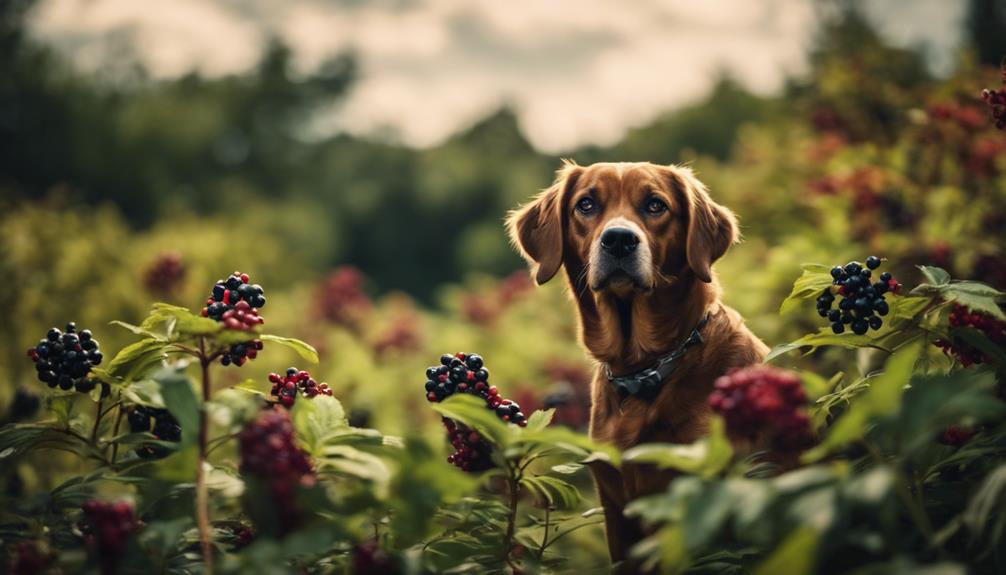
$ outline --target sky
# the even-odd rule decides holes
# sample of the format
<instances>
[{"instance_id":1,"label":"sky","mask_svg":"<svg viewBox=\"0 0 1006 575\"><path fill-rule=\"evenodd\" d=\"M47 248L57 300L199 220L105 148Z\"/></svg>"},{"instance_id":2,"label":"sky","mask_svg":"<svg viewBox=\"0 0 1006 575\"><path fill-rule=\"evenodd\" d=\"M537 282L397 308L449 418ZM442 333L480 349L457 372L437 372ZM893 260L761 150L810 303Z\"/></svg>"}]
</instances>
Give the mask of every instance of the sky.
<instances>
[{"instance_id":1,"label":"sky","mask_svg":"<svg viewBox=\"0 0 1006 575\"><path fill-rule=\"evenodd\" d=\"M255 65L270 36L282 38L294 50L296 68L305 73L344 50L357 54L361 75L346 99L318 123L321 133L379 134L412 146L434 146L505 104L515 111L523 134L540 150L557 153L587 144L607 145L660 114L700 99L724 70L757 94L772 94L782 87L786 78L804 72L806 54L819 14L813 0L188 0L41 0L33 16L34 35L63 49L82 70L98 70L136 60L154 76L168 78L196 70L205 75L235 74ZM950 67L966 8L966 0L872 0L864 3L869 16L893 43L925 47L936 72Z\"/></svg>"}]
</instances>

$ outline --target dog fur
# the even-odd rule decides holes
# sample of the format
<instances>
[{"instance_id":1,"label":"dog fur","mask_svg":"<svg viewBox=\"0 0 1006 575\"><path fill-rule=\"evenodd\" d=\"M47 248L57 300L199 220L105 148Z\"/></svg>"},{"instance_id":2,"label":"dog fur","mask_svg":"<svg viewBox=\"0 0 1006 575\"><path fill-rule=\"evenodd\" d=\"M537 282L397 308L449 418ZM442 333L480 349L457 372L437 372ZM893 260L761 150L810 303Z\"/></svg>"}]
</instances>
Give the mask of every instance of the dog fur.
<instances>
[{"instance_id":1,"label":"dog fur","mask_svg":"<svg viewBox=\"0 0 1006 575\"><path fill-rule=\"evenodd\" d=\"M623 450L645 442L690 443L706 434L710 411L706 401L715 379L730 369L760 363L769 348L747 329L740 314L720 302L721 290L711 266L739 237L734 213L714 202L690 168L642 163L601 163L583 167L567 161L557 174L555 183L509 216L507 224L512 242L528 262L536 282L543 285L562 268L578 311L581 342L598 365L592 385L590 434L593 439L608 442ZM640 525L622 514L626 504L638 497L664 490L675 474L640 465L627 464L618 469L602 462L590 465L605 513L606 533L612 562L627 560L629 549L645 535ZM689 348L655 399L648 401L629 396L624 402L606 379L605 364L618 376L648 367L679 344L708 312L711 318L701 333L704 344ZM601 264L600 234L615 225L641 236L639 254L633 264ZM593 202L594 210L585 214L579 209ZM661 202L667 210L650 213ZM609 274L598 269L618 268Z\"/></svg>"}]
</instances>

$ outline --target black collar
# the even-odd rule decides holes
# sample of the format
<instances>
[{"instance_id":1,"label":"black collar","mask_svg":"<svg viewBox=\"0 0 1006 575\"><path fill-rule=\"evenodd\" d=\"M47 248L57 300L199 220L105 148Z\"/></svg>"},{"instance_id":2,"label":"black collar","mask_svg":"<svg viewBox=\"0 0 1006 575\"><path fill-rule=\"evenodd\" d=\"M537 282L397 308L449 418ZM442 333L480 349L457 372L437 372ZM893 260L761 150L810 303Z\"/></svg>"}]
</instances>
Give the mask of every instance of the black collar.
<instances>
[{"instance_id":1,"label":"black collar","mask_svg":"<svg viewBox=\"0 0 1006 575\"><path fill-rule=\"evenodd\" d=\"M703 343L700 332L711 316L707 313L680 345L670 353L658 359L654 366L628 375L617 377L613 375L609 365L605 366L608 379L623 400L630 396L635 396L649 400L655 398L667 377L676 369L679 360L690 346Z\"/></svg>"}]
</instances>

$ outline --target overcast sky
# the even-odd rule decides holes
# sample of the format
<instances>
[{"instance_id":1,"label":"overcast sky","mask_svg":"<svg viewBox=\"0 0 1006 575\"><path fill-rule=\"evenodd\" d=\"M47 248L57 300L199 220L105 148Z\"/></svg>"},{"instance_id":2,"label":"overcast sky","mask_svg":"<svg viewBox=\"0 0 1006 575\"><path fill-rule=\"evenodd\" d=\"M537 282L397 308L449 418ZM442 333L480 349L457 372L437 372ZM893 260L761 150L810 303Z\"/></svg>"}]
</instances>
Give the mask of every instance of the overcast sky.
<instances>
[{"instance_id":1,"label":"overcast sky","mask_svg":"<svg viewBox=\"0 0 1006 575\"><path fill-rule=\"evenodd\" d=\"M40 37L64 48L82 68L102 67L111 59L136 58L155 76L170 77L195 69L209 75L239 72L255 64L269 35L281 36L294 49L297 65L305 72L341 50L353 48L360 58L361 76L344 105L326 123L329 129L394 134L405 143L420 146L433 145L506 103L517 112L523 132L540 149L556 153L585 143L608 144L620 138L628 127L645 124L658 114L703 96L720 70L727 70L756 93L778 91L787 75L800 74L816 20L814 0L388 0L42 0L35 14L34 31ZM935 69L946 68L952 61L966 4L965 0L872 0L864 3L881 30L896 43L927 46Z\"/></svg>"}]
</instances>

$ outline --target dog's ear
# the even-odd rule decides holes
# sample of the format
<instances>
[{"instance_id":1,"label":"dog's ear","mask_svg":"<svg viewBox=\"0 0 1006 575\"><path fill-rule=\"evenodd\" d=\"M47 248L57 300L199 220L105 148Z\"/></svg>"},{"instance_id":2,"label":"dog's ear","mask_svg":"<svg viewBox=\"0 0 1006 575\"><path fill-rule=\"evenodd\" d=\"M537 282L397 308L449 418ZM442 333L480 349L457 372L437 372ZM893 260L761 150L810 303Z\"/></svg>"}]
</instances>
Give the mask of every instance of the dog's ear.
<instances>
[{"instance_id":1,"label":"dog's ear","mask_svg":"<svg viewBox=\"0 0 1006 575\"><path fill-rule=\"evenodd\" d=\"M571 189L583 169L569 161L557 173L555 182L536 196L532 201L511 212L506 220L511 241L528 263L536 283L540 285L551 279L557 272L563 261L564 243L563 204L567 190Z\"/></svg>"},{"instance_id":2,"label":"dog's ear","mask_svg":"<svg viewBox=\"0 0 1006 575\"><path fill-rule=\"evenodd\" d=\"M725 253L730 246L738 241L739 237L736 217L730 210L714 202L709 195L705 185L697 179L690 168L672 165L671 169L685 198L688 217L688 226L686 242L686 255L689 266L698 278L707 283L712 280L711 265Z\"/></svg>"}]
</instances>

